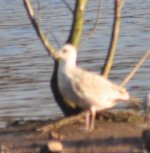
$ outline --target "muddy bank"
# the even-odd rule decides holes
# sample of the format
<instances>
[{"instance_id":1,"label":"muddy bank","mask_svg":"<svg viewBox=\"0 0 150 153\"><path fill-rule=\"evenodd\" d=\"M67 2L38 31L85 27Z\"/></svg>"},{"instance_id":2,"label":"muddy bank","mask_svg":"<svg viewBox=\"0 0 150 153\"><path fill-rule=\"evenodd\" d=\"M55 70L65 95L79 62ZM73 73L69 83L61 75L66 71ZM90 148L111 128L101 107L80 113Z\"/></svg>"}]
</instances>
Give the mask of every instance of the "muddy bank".
<instances>
[{"instance_id":1,"label":"muddy bank","mask_svg":"<svg viewBox=\"0 0 150 153\"><path fill-rule=\"evenodd\" d=\"M105 112L99 116L96 122L96 127L94 131L90 132L84 132L84 124L83 119L81 119L72 123L62 125L57 129L54 127L44 133L41 131L37 131L37 129L41 129L46 127L48 125L53 125L58 123L60 121L53 121L49 120L45 121L29 121L25 122L21 121L17 121L10 124L7 127L0 130L0 139L1 153L39 153L46 152L48 142L52 142L54 140L58 140L62 143L63 147L63 152L68 153L111 153L138 153L142 152L145 148L145 137L149 137L147 132L144 136L143 140L143 131L150 128L149 123L146 124L142 115L140 115L133 113L107 113Z\"/></svg>"}]
</instances>

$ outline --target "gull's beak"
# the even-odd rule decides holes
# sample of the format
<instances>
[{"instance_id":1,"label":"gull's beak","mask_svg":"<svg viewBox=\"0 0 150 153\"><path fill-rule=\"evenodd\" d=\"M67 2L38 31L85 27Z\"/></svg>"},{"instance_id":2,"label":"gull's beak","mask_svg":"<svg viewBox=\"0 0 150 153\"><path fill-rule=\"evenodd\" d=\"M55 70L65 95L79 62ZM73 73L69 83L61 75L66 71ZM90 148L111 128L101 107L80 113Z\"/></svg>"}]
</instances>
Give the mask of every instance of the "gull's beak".
<instances>
[{"instance_id":1,"label":"gull's beak","mask_svg":"<svg viewBox=\"0 0 150 153\"><path fill-rule=\"evenodd\" d=\"M56 60L60 60L62 57L62 52L60 51L56 52L55 51L54 57Z\"/></svg>"}]
</instances>

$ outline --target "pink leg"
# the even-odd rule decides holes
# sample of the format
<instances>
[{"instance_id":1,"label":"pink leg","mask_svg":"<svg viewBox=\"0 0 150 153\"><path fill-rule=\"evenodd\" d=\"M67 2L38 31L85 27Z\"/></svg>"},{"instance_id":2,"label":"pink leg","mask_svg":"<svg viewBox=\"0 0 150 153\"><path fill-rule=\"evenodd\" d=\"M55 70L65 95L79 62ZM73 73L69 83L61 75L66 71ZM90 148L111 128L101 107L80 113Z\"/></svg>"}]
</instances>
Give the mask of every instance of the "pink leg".
<instances>
[{"instance_id":1,"label":"pink leg","mask_svg":"<svg viewBox=\"0 0 150 153\"><path fill-rule=\"evenodd\" d=\"M85 125L85 129L87 132L90 128L90 113L89 109L86 113L86 121L85 119L86 123Z\"/></svg>"},{"instance_id":2,"label":"pink leg","mask_svg":"<svg viewBox=\"0 0 150 153\"><path fill-rule=\"evenodd\" d=\"M91 118L90 131L92 131L95 127L95 123L96 111L94 107L93 107L90 109L91 113Z\"/></svg>"}]
</instances>

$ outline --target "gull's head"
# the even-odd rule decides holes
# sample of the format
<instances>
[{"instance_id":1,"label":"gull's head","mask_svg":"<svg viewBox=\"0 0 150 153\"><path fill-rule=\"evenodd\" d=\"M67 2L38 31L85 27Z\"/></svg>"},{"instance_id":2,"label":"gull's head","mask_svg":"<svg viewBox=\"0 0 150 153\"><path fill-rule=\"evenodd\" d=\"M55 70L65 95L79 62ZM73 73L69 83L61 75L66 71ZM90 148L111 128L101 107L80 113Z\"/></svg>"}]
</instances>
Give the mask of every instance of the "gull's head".
<instances>
[{"instance_id":1,"label":"gull's head","mask_svg":"<svg viewBox=\"0 0 150 153\"><path fill-rule=\"evenodd\" d=\"M64 47L57 52L55 54L55 58L58 59L66 61L71 60L72 61L76 61L77 51L71 44L66 44Z\"/></svg>"}]
</instances>

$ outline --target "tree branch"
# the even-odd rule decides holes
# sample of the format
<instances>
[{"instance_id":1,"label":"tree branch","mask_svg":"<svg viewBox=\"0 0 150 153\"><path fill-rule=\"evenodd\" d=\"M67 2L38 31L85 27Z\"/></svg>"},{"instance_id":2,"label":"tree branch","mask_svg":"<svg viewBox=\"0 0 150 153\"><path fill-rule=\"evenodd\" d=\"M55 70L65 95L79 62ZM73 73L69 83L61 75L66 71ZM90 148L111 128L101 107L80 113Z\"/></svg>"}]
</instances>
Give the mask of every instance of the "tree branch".
<instances>
[{"instance_id":1,"label":"tree branch","mask_svg":"<svg viewBox=\"0 0 150 153\"><path fill-rule=\"evenodd\" d=\"M111 40L108 52L107 57L104 64L102 71L103 76L107 78L112 66L113 61L115 54L116 47L118 40L119 33L120 29L120 25L121 13L122 4L122 0L115 0L115 11L113 27L112 33Z\"/></svg>"},{"instance_id":2,"label":"tree branch","mask_svg":"<svg viewBox=\"0 0 150 153\"><path fill-rule=\"evenodd\" d=\"M28 14L28 16L37 34L43 45L47 51L49 55L51 55L53 59L55 59L54 54L55 50L53 46L49 43L48 38L46 36L41 30L37 22L36 21L35 17L34 16L34 12L31 5L30 0L22 0L24 1L24 5Z\"/></svg>"}]
</instances>

